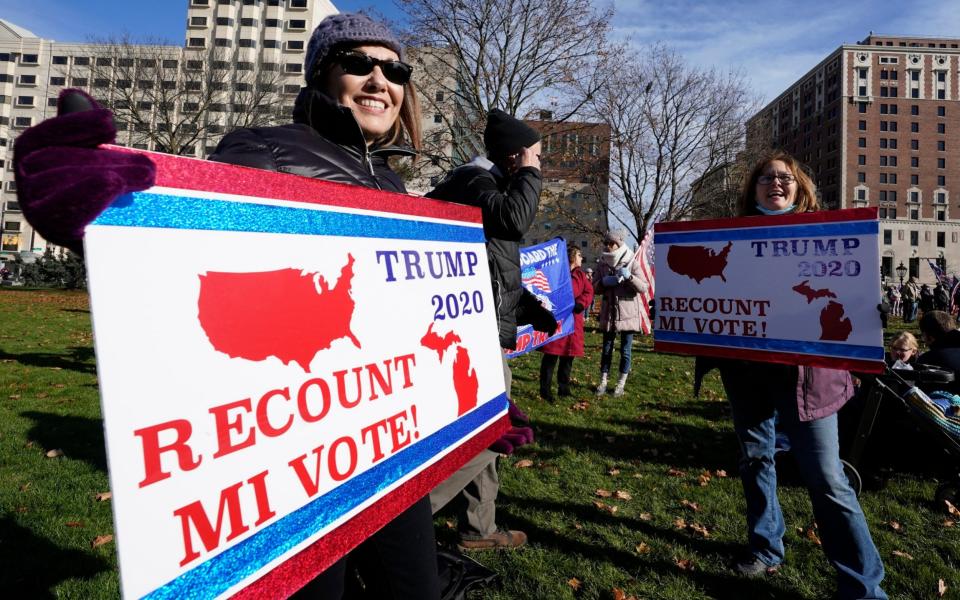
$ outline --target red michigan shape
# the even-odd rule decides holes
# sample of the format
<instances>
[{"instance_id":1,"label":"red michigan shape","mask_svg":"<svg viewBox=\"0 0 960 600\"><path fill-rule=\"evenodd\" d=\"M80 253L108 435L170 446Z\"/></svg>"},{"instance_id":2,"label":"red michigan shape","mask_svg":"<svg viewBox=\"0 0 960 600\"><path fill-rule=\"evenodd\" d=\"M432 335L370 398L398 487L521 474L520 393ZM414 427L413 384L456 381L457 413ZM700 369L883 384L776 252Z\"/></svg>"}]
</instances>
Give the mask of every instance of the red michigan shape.
<instances>
[{"instance_id":1,"label":"red michigan shape","mask_svg":"<svg viewBox=\"0 0 960 600\"><path fill-rule=\"evenodd\" d=\"M199 321L213 348L232 357L261 362L270 356L278 357L285 365L295 361L308 373L313 358L318 351L329 348L335 340L345 338L351 340L360 349L360 343L350 329L355 304L351 294L354 258L350 255L332 289L323 277L291 268L265 272L237 273L211 272L200 276Z\"/></svg>"}]
</instances>

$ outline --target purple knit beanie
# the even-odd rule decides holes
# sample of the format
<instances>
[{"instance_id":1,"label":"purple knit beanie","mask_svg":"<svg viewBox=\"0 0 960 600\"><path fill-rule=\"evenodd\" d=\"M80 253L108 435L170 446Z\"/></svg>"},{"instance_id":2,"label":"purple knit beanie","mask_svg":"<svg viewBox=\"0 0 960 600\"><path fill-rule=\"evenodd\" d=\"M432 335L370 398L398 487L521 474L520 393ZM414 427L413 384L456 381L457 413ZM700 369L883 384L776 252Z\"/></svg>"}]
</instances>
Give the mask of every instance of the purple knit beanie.
<instances>
[{"instance_id":1,"label":"purple knit beanie","mask_svg":"<svg viewBox=\"0 0 960 600\"><path fill-rule=\"evenodd\" d=\"M372 20L365 15L357 13L342 13L329 16L322 20L313 32L307 46L304 70L307 83L311 81L318 67L334 46L344 43L354 43L359 44L368 43L385 46L397 53L402 61L402 47L398 38L383 24Z\"/></svg>"}]
</instances>

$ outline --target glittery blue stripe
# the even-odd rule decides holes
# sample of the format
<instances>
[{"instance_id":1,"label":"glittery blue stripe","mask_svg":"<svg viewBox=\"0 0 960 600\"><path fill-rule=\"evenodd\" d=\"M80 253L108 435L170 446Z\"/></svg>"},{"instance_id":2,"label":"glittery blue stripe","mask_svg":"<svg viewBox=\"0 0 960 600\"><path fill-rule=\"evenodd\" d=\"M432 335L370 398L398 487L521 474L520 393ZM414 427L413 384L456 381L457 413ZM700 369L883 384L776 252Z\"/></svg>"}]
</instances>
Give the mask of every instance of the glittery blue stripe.
<instances>
[{"instance_id":1,"label":"glittery blue stripe","mask_svg":"<svg viewBox=\"0 0 960 600\"><path fill-rule=\"evenodd\" d=\"M435 240L478 243L485 241L482 228L424 221L417 218L405 219L293 207L197 198L183 196L138 192L122 196L92 223L99 225L205 230L236 231L416 240Z\"/></svg>"},{"instance_id":2,"label":"glittery blue stripe","mask_svg":"<svg viewBox=\"0 0 960 600\"><path fill-rule=\"evenodd\" d=\"M430 459L461 440L507 408L506 394L502 394L430 436L403 450L246 539L144 596L151 599L212 598L254 574L263 567L358 506L362 500L380 492Z\"/></svg>"},{"instance_id":3,"label":"glittery blue stripe","mask_svg":"<svg viewBox=\"0 0 960 600\"><path fill-rule=\"evenodd\" d=\"M797 225L774 227L754 227L739 229L733 229L667 233L658 233L655 237L655 243L662 244L718 241L729 241L763 239L780 239L810 237L820 237L848 235L878 235L879 225L877 221L854 221L852 222L826 223L803 225Z\"/></svg>"},{"instance_id":4,"label":"glittery blue stripe","mask_svg":"<svg viewBox=\"0 0 960 600\"><path fill-rule=\"evenodd\" d=\"M800 341L776 339L689 333L655 330L654 334L656 341L710 345L726 347L820 355L871 360L884 360L884 347L853 345L824 342L804 342Z\"/></svg>"}]
</instances>

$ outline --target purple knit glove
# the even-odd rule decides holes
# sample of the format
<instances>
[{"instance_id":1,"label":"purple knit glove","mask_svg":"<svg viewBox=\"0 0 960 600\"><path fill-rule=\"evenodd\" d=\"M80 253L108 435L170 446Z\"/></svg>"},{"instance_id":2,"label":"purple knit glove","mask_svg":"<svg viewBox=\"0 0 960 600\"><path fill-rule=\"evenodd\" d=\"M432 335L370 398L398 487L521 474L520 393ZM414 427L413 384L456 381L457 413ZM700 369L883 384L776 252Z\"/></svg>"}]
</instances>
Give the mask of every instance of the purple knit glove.
<instances>
[{"instance_id":1,"label":"purple knit glove","mask_svg":"<svg viewBox=\"0 0 960 600\"><path fill-rule=\"evenodd\" d=\"M508 398L508 414L513 425L518 426L524 426L529 424L529 417L510 400Z\"/></svg>"},{"instance_id":2,"label":"purple knit glove","mask_svg":"<svg viewBox=\"0 0 960 600\"><path fill-rule=\"evenodd\" d=\"M488 449L492 451L500 454L511 455L515 449L527 444L533 442L534 438L533 430L528 427L511 427L504 435L493 443Z\"/></svg>"},{"instance_id":3,"label":"purple knit glove","mask_svg":"<svg viewBox=\"0 0 960 600\"><path fill-rule=\"evenodd\" d=\"M61 92L58 103L58 115L30 128L17 138L14 145L14 162L18 200L24 216L46 240L82 254L83 229L121 195L151 187L154 183L156 168L146 156L100 148L100 144L114 142L116 131L111 112L100 107L92 97L79 90L68 89Z\"/></svg>"}]
</instances>

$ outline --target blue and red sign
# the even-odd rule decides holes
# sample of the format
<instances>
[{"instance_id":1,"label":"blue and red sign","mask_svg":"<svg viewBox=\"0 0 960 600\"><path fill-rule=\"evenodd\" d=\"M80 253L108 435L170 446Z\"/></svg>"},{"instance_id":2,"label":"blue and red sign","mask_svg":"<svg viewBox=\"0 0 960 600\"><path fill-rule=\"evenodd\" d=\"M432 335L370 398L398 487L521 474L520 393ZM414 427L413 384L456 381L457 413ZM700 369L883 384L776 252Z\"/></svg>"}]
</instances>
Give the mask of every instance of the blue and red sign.
<instances>
[{"instance_id":1,"label":"blue and red sign","mask_svg":"<svg viewBox=\"0 0 960 600\"><path fill-rule=\"evenodd\" d=\"M125 596L158 598L289 595L413 503L496 438L506 427L502 366L479 209L444 202L167 155L148 154L158 167L157 187L120 198L87 229L85 244L123 592Z\"/></svg>"},{"instance_id":2,"label":"blue and red sign","mask_svg":"<svg viewBox=\"0 0 960 600\"><path fill-rule=\"evenodd\" d=\"M880 294L877 208L868 208L770 217L766 216L657 224L655 228L657 288L654 331L655 349L661 351L880 372L884 367L882 326L877 307Z\"/></svg>"},{"instance_id":3,"label":"blue and red sign","mask_svg":"<svg viewBox=\"0 0 960 600\"><path fill-rule=\"evenodd\" d=\"M527 353L547 343L571 334L574 326L573 312L574 302L566 242L561 238L554 238L543 243L523 248L520 253L521 265L521 280L524 287L531 293L538 298L543 306L551 311L560 325L559 329L552 335L536 331L529 324L518 327L516 350L506 353L507 358L513 358Z\"/></svg>"}]
</instances>

